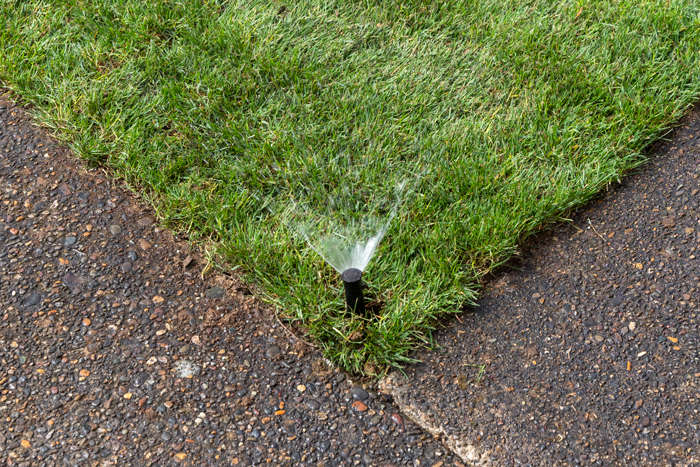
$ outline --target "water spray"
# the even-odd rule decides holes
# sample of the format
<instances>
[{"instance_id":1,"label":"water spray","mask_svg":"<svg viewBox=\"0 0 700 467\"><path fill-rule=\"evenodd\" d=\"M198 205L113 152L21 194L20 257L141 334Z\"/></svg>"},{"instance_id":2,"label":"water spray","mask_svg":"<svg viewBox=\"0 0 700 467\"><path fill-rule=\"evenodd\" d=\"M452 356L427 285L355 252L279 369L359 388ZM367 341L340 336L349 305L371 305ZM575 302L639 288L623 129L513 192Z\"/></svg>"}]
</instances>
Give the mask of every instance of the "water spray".
<instances>
[{"instance_id":1,"label":"water spray","mask_svg":"<svg viewBox=\"0 0 700 467\"><path fill-rule=\"evenodd\" d=\"M341 275L341 279L344 285L347 307L350 312L360 316L365 316L365 307L362 289L362 271L356 268L350 268L343 271Z\"/></svg>"}]
</instances>

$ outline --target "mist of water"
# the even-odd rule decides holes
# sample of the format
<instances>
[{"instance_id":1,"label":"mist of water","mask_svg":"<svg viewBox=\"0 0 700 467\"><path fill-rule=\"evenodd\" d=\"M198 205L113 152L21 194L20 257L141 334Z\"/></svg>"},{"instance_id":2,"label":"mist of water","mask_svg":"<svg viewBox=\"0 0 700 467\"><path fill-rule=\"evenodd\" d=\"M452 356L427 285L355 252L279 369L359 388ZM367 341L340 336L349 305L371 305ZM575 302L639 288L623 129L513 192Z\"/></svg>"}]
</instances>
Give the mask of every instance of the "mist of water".
<instances>
[{"instance_id":1,"label":"mist of water","mask_svg":"<svg viewBox=\"0 0 700 467\"><path fill-rule=\"evenodd\" d=\"M394 190L393 198L373 201L372 205L362 207L362 212L353 212L347 200L329 199L327 209L321 214L300 206L295 207L294 220L290 223L305 239L309 246L340 274L351 267L364 271L385 235L402 202L406 181L398 183Z\"/></svg>"}]
</instances>

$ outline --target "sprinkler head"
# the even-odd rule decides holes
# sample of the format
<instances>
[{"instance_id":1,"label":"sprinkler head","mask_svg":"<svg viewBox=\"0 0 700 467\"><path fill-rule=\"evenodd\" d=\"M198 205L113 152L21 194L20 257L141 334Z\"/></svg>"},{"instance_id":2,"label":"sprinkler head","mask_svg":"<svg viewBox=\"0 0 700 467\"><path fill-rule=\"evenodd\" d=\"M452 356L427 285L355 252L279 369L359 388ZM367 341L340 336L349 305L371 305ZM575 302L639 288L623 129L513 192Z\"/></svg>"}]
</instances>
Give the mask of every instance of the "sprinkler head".
<instances>
[{"instance_id":1,"label":"sprinkler head","mask_svg":"<svg viewBox=\"0 0 700 467\"><path fill-rule=\"evenodd\" d=\"M341 280L343 281L345 290L347 307L349 311L361 316L365 316L365 307L362 289L362 271L355 268L348 268L341 275Z\"/></svg>"}]
</instances>

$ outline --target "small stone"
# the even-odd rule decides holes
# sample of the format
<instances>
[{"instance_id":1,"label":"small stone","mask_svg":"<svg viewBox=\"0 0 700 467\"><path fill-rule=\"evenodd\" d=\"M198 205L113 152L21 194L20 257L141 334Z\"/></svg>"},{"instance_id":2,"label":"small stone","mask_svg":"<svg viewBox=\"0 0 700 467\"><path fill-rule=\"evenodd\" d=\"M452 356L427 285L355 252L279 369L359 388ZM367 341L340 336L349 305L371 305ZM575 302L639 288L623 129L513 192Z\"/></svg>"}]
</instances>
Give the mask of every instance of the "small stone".
<instances>
[{"instance_id":1,"label":"small stone","mask_svg":"<svg viewBox=\"0 0 700 467\"><path fill-rule=\"evenodd\" d=\"M405 425L403 420L400 414L396 413L391 414L391 419L396 423L399 428L400 433L405 431Z\"/></svg>"},{"instance_id":2,"label":"small stone","mask_svg":"<svg viewBox=\"0 0 700 467\"><path fill-rule=\"evenodd\" d=\"M205 291L205 296L208 298L221 298L224 296L225 292L223 288L219 286L215 286Z\"/></svg>"},{"instance_id":3,"label":"small stone","mask_svg":"<svg viewBox=\"0 0 700 467\"><path fill-rule=\"evenodd\" d=\"M644 402L643 401L642 399L635 401L635 407L638 409L642 407Z\"/></svg>"},{"instance_id":4,"label":"small stone","mask_svg":"<svg viewBox=\"0 0 700 467\"><path fill-rule=\"evenodd\" d=\"M138 254L134 251L129 251L127 254L128 259L132 262L135 262L138 258Z\"/></svg>"},{"instance_id":5,"label":"small stone","mask_svg":"<svg viewBox=\"0 0 700 467\"><path fill-rule=\"evenodd\" d=\"M369 398L369 394L362 388L358 387L354 387L351 391L352 395L356 400L363 401Z\"/></svg>"},{"instance_id":6,"label":"small stone","mask_svg":"<svg viewBox=\"0 0 700 467\"><path fill-rule=\"evenodd\" d=\"M267 349L266 353L267 357L272 358L273 358L280 354L281 351L278 345L272 345Z\"/></svg>"},{"instance_id":7,"label":"small stone","mask_svg":"<svg viewBox=\"0 0 700 467\"><path fill-rule=\"evenodd\" d=\"M112 235L116 236L122 233L122 229L121 226L114 224L109 226L109 229Z\"/></svg>"},{"instance_id":8,"label":"small stone","mask_svg":"<svg viewBox=\"0 0 700 467\"><path fill-rule=\"evenodd\" d=\"M526 356L529 360L530 359L538 357L539 353L538 347L536 346L531 346L526 348Z\"/></svg>"},{"instance_id":9,"label":"small stone","mask_svg":"<svg viewBox=\"0 0 700 467\"><path fill-rule=\"evenodd\" d=\"M137 221L137 224L141 227L146 227L151 225L154 223L154 219L150 217L143 217Z\"/></svg>"},{"instance_id":10,"label":"small stone","mask_svg":"<svg viewBox=\"0 0 700 467\"><path fill-rule=\"evenodd\" d=\"M127 273L131 271L133 268L133 267L132 263L128 262L125 262L121 264L121 268L123 272Z\"/></svg>"},{"instance_id":11,"label":"small stone","mask_svg":"<svg viewBox=\"0 0 700 467\"><path fill-rule=\"evenodd\" d=\"M666 227L671 227L675 226L675 218L673 217L662 218L662 225Z\"/></svg>"},{"instance_id":12,"label":"small stone","mask_svg":"<svg viewBox=\"0 0 700 467\"><path fill-rule=\"evenodd\" d=\"M628 327L630 331L634 331L636 328L636 323L634 322L630 322L628 325Z\"/></svg>"},{"instance_id":13,"label":"small stone","mask_svg":"<svg viewBox=\"0 0 700 467\"><path fill-rule=\"evenodd\" d=\"M63 284L67 286L68 288L72 289L81 287L85 281L83 278L77 276L70 272L67 272L62 279Z\"/></svg>"},{"instance_id":14,"label":"small stone","mask_svg":"<svg viewBox=\"0 0 700 467\"><path fill-rule=\"evenodd\" d=\"M283 422L282 423L282 428L286 434L290 436L294 436L296 433L295 421L293 420L288 419Z\"/></svg>"},{"instance_id":15,"label":"small stone","mask_svg":"<svg viewBox=\"0 0 700 467\"><path fill-rule=\"evenodd\" d=\"M532 296L533 299L539 299L541 296L541 294L539 293L534 293Z\"/></svg>"},{"instance_id":16,"label":"small stone","mask_svg":"<svg viewBox=\"0 0 700 467\"><path fill-rule=\"evenodd\" d=\"M68 196L71 194L71 190L70 189L66 184L62 184L58 189L59 193L64 196Z\"/></svg>"},{"instance_id":17,"label":"small stone","mask_svg":"<svg viewBox=\"0 0 700 467\"><path fill-rule=\"evenodd\" d=\"M360 412L364 412L369 409L368 408L366 404L365 405L362 401L356 400L352 405L352 407L356 410Z\"/></svg>"},{"instance_id":18,"label":"small stone","mask_svg":"<svg viewBox=\"0 0 700 467\"><path fill-rule=\"evenodd\" d=\"M308 408L312 410L316 410L320 409L321 405L317 400L313 399L310 399L306 401Z\"/></svg>"},{"instance_id":19,"label":"small stone","mask_svg":"<svg viewBox=\"0 0 700 467\"><path fill-rule=\"evenodd\" d=\"M24 307L31 307L37 305L41 302L43 298L41 294L35 293L33 293L27 297L22 303L23 308Z\"/></svg>"},{"instance_id":20,"label":"small stone","mask_svg":"<svg viewBox=\"0 0 700 467\"><path fill-rule=\"evenodd\" d=\"M640 424L642 427L646 427L650 425L650 419L647 415L640 420Z\"/></svg>"},{"instance_id":21,"label":"small stone","mask_svg":"<svg viewBox=\"0 0 700 467\"><path fill-rule=\"evenodd\" d=\"M175 370L178 377L183 378L191 378L195 377L199 375L201 371L201 367L194 362L187 360L180 359L172 366Z\"/></svg>"},{"instance_id":22,"label":"small stone","mask_svg":"<svg viewBox=\"0 0 700 467\"><path fill-rule=\"evenodd\" d=\"M85 318L82 320L82 324L86 326L90 326L91 322L92 321L88 318Z\"/></svg>"},{"instance_id":23,"label":"small stone","mask_svg":"<svg viewBox=\"0 0 700 467\"><path fill-rule=\"evenodd\" d=\"M341 373L339 373L334 377L334 381L337 383L342 383L346 378L345 374Z\"/></svg>"},{"instance_id":24,"label":"small stone","mask_svg":"<svg viewBox=\"0 0 700 467\"><path fill-rule=\"evenodd\" d=\"M133 395L132 393L128 392L123 395L123 397L126 399L131 399Z\"/></svg>"},{"instance_id":25,"label":"small stone","mask_svg":"<svg viewBox=\"0 0 700 467\"><path fill-rule=\"evenodd\" d=\"M66 247L73 246L77 241L77 237L73 236L69 236L65 238L64 242L64 246Z\"/></svg>"},{"instance_id":26,"label":"small stone","mask_svg":"<svg viewBox=\"0 0 700 467\"><path fill-rule=\"evenodd\" d=\"M594 338L597 342L602 342L604 341L604 337L600 335L595 335Z\"/></svg>"},{"instance_id":27,"label":"small stone","mask_svg":"<svg viewBox=\"0 0 700 467\"><path fill-rule=\"evenodd\" d=\"M152 300L154 304L160 304L164 302L165 301L163 297L157 295L155 296L154 296Z\"/></svg>"},{"instance_id":28,"label":"small stone","mask_svg":"<svg viewBox=\"0 0 700 467\"><path fill-rule=\"evenodd\" d=\"M151 248L152 245L146 240L142 238L138 240L139 245L141 249L145 251Z\"/></svg>"},{"instance_id":29,"label":"small stone","mask_svg":"<svg viewBox=\"0 0 700 467\"><path fill-rule=\"evenodd\" d=\"M298 391L302 392L306 391L306 387L303 385L298 385L297 388Z\"/></svg>"}]
</instances>

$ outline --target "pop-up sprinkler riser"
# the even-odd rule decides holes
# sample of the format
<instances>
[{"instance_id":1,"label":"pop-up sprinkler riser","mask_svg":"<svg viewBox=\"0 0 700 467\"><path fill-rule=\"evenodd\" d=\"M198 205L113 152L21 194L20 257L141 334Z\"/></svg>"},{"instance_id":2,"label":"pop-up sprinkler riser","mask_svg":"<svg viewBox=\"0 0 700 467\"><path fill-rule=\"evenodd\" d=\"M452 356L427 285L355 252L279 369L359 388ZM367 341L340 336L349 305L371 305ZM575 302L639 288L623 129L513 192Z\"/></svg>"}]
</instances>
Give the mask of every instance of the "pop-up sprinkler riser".
<instances>
[{"instance_id":1,"label":"pop-up sprinkler riser","mask_svg":"<svg viewBox=\"0 0 700 467\"><path fill-rule=\"evenodd\" d=\"M346 299L346 303L348 311L360 316L365 316L365 307L362 289L362 271L356 268L349 268L342 272L341 276L344 286Z\"/></svg>"}]
</instances>

